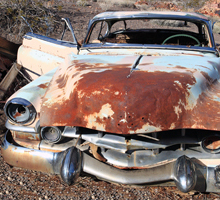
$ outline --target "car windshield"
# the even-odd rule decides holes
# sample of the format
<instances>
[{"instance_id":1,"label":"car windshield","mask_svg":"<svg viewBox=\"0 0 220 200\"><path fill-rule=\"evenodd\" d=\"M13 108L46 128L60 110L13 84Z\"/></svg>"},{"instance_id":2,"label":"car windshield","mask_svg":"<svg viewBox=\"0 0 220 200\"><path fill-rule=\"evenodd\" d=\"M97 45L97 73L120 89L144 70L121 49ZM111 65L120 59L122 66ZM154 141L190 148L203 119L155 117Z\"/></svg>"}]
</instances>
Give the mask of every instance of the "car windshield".
<instances>
[{"instance_id":1,"label":"car windshield","mask_svg":"<svg viewBox=\"0 0 220 200\"><path fill-rule=\"evenodd\" d=\"M92 27L92 31L89 37L87 44L96 43L106 43L129 44L134 44L145 45L149 44L162 45L183 45L189 47L193 46L206 47L211 47L210 39L208 30L206 24L199 22L192 22L180 20L152 19L130 19L126 20L102 21L95 23Z\"/></svg>"}]
</instances>

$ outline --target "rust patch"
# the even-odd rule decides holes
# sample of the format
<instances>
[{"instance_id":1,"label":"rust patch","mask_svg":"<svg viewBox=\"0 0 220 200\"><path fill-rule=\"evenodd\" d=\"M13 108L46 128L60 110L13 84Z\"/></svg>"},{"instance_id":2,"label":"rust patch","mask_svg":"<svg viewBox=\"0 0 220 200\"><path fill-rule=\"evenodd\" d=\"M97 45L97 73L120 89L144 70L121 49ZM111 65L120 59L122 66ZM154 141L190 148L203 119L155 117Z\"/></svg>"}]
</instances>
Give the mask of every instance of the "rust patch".
<instances>
[{"instance_id":1,"label":"rust patch","mask_svg":"<svg viewBox=\"0 0 220 200\"><path fill-rule=\"evenodd\" d=\"M207 88L205 92L204 92L200 95L196 106L190 114L191 114L191 119L193 119L193 123L195 123L191 126L188 126L188 128L193 128L211 130L220 130L220 114L219 110L220 106L220 85L218 81L215 81L212 85Z\"/></svg>"},{"instance_id":2,"label":"rust patch","mask_svg":"<svg viewBox=\"0 0 220 200\"><path fill-rule=\"evenodd\" d=\"M196 65L202 68L204 68L210 70L210 68L205 66L200 65Z\"/></svg>"},{"instance_id":3,"label":"rust patch","mask_svg":"<svg viewBox=\"0 0 220 200\"><path fill-rule=\"evenodd\" d=\"M67 82L68 76L69 75L63 75L65 76L60 75L56 81L58 83L59 87L60 88L61 88L65 87Z\"/></svg>"},{"instance_id":4,"label":"rust patch","mask_svg":"<svg viewBox=\"0 0 220 200\"><path fill-rule=\"evenodd\" d=\"M184 67L178 65L174 68L181 69L186 69L188 68Z\"/></svg>"},{"instance_id":5,"label":"rust patch","mask_svg":"<svg viewBox=\"0 0 220 200\"><path fill-rule=\"evenodd\" d=\"M114 165L113 166L119 169L131 169L129 170L136 169L148 169L156 167L163 165L165 165L173 162L177 160L175 159L171 159L173 160L168 160L162 161L152 165L143 166L139 166L138 168L138 166L130 167L125 167Z\"/></svg>"},{"instance_id":6,"label":"rust patch","mask_svg":"<svg viewBox=\"0 0 220 200\"><path fill-rule=\"evenodd\" d=\"M42 89L46 89L48 87L49 83L46 83L38 85L38 87Z\"/></svg>"},{"instance_id":7,"label":"rust patch","mask_svg":"<svg viewBox=\"0 0 220 200\"><path fill-rule=\"evenodd\" d=\"M63 151L61 150L52 149L44 148L40 148L40 150L45 151L57 153Z\"/></svg>"},{"instance_id":8,"label":"rust patch","mask_svg":"<svg viewBox=\"0 0 220 200\"><path fill-rule=\"evenodd\" d=\"M137 66L143 66L141 65L145 66L149 65L153 65L155 63L141 63Z\"/></svg>"},{"instance_id":9,"label":"rust patch","mask_svg":"<svg viewBox=\"0 0 220 200\"><path fill-rule=\"evenodd\" d=\"M187 55L191 56L195 56L204 57L204 55L196 54L184 53L181 54L185 55L189 56Z\"/></svg>"},{"instance_id":10,"label":"rust patch","mask_svg":"<svg viewBox=\"0 0 220 200\"><path fill-rule=\"evenodd\" d=\"M208 75L208 73L202 71L201 74L206 78L207 82L206 81L207 85L207 86L211 86L211 84L212 84L214 80Z\"/></svg>"},{"instance_id":11,"label":"rust patch","mask_svg":"<svg viewBox=\"0 0 220 200\"><path fill-rule=\"evenodd\" d=\"M17 111L13 117L16 118L22 115L21 114L21 113L18 112Z\"/></svg>"},{"instance_id":12,"label":"rust patch","mask_svg":"<svg viewBox=\"0 0 220 200\"><path fill-rule=\"evenodd\" d=\"M33 141L40 141L40 135L36 133L32 133L22 132L11 131L12 135L14 140L18 139L19 140L30 141L28 142Z\"/></svg>"},{"instance_id":13,"label":"rust patch","mask_svg":"<svg viewBox=\"0 0 220 200\"><path fill-rule=\"evenodd\" d=\"M91 150L94 157L100 161L105 162L107 161L105 158L98 153L98 146L95 145L91 143L89 145Z\"/></svg>"},{"instance_id":14,"label":"rust patch","mask_svg":"<svg viewBox=\"0 0 220 200\"><path fill-rule=\"evenodd\" d=\"M21 146L28 148L34 149L38 149L40 141L33 141L26 139L27 140L16 139L18 138L14 139L15 142Z\"/></svg>"}]
</instances>

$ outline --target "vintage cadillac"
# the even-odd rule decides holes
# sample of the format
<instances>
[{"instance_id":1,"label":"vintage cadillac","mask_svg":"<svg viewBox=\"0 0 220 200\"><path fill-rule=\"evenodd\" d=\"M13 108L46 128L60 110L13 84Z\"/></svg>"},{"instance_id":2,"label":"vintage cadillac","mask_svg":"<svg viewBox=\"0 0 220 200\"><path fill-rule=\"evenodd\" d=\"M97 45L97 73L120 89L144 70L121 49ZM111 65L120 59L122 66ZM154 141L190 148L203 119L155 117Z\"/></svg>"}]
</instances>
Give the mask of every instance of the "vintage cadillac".
<instances>
[{"instance_id":1,"label":"vintage cadillac","mask_svg":"<svg viewBox=\"0 0 220 200\"><path fill-rule=\"evenodd\" d=\"M183 192L194 190L204 192L220 192L220 62L219 53L214 40L212 30L212 24L207 17L199 14L178 12L105 12L97 15L89 22L87 34L82 44L78 43L68 19L64 19L65 23L64 32L68 28L73 37L73 42L65 41L63 37L59 40L31 33L25 34L23 43L19 49L17 63L21 65L26 69L33 81L18 91L8 99L4 109L7 117L6 126L8 130L1 148L3 158L10 165L60 175L61 179L68 184L72 184L80 174L84 172L106 181L123 184L138 185L145 185L160 184L166 182L173 183Z\"/></svg>"}]
</instances>

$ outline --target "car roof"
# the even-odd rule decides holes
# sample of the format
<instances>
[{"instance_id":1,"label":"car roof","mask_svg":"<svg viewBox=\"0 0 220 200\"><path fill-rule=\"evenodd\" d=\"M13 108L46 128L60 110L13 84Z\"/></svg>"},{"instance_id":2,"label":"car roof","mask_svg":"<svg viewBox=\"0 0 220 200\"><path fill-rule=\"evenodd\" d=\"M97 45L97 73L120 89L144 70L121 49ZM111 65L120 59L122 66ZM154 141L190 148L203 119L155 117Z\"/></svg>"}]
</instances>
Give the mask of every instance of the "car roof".
<instances>
[{"instance_id":1,"label":"car roof","mask_svg":"<svg viewBox=\"0 0 220 200\"><path fill-rule=\"evenodd\" d=\"M205 21L209 21L209 19L204 15L197 13L183 12L165 11L113 11L109 12L104 12L99 14L94 17L92 21L107 20L121 19L138 18L150 18L173 19L186 20Z\"/></svg>"}]
</instances>

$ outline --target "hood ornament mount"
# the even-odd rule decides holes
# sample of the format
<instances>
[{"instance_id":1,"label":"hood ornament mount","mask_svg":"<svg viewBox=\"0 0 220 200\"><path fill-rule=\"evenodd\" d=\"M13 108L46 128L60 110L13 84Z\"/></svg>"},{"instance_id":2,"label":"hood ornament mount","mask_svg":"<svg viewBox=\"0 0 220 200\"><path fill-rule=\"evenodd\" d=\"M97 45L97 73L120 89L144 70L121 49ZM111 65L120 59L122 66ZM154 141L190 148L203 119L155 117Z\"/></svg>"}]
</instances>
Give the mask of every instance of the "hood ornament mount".
<instances>
[{"instance_id":1,"label":"hood ornament mount","mask_svg":"<svg viewBox=\"0 0 220 200\"><path fill-rule=\"evenodd\" d=\"M136 68L139 64L141 59L143 56L144 55L140 55L136 60L134 64L132 65L129 75L126 77L129 78L134 70L140 70Z\"/></svg>"}]
</instances>

